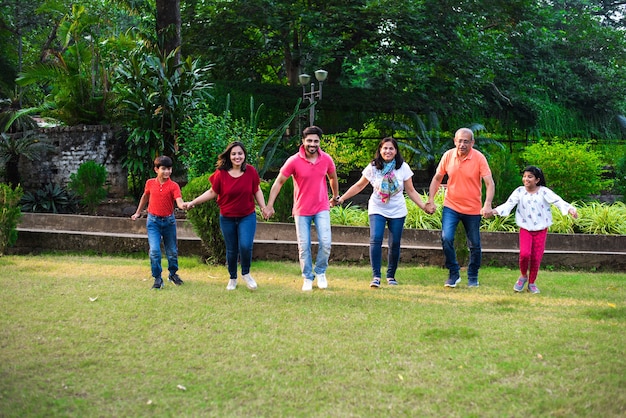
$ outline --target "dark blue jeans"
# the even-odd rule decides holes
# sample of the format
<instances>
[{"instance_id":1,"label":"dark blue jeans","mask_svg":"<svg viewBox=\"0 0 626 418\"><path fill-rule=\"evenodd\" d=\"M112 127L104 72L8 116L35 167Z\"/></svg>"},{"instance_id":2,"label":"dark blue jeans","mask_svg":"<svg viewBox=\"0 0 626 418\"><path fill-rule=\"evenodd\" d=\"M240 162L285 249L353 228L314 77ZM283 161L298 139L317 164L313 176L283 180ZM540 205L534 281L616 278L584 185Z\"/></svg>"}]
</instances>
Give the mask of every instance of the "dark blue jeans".
<instances>
[{"instance_id":1,"label":"dark blue jeans","mask_svg":"<svg viewBox=\"0 0 626 418\"><path fill-rule=\"evenodd\" d=\"M220 227L224 238L226 249L227 268L231 279L237 279L237 271L238 259L241 264L241 271L242 275L249 274L252 258L253 242L256 230L256 213L254 212L249 215L242 217L228 217L220 215Z\"/></svg>"},{"instance_id":2,"label":"dark blue jeans","mask_svg":"<svg viewBox=\"0 0 626 418\"><path fill-rule=\"evenodd\" d=\"M481 215L468 215L457 212L447 207L444 207L442 217L442 235L441 235L443 250L445 258L445 265L449 270L449 277L455 279L459 277L460 267L458 263L454 245L455 232L459 222L463 223L466 232L467 242L470 252L470 258L468 268L468 282L473 283L478 281L478 271L480 267L482 255L481 246L480 231Z\"/></svg>"},{"instance_id":3,"label":"dark blue jeans","mask_svg":"<svg viewBox=\"0 0 626 418\"><path fill-rule=\"evenodd\" d=\"M178 263L177 242L176 219L174 214L167 217L159 217L148 213L146 227L148 236L149 248L149 255L151 266L151 270L152 276L156 279L161 278L162 271L161 260L161 239L163 242L163 246L167 257L169 274L175 274L178 270Z\"/></svg>"},{"instance_id":4,"label":"dark blue jeans","mask_svg":"<svg viewBox=\"0 0 626 418\"><path fill-rule=\"evenodd\" d=\"M381 215L375 214L369 215L370 231L370 260L372 268L372 273L374 278L381 278L382 250L382 244L384 236L385 226L387 225L389 230L388 239L388 262L386 278L395 278L395 274L397 269L400 257L400 247L405 217L399 218L387 218Z\"/></svg>"}]
</instances>

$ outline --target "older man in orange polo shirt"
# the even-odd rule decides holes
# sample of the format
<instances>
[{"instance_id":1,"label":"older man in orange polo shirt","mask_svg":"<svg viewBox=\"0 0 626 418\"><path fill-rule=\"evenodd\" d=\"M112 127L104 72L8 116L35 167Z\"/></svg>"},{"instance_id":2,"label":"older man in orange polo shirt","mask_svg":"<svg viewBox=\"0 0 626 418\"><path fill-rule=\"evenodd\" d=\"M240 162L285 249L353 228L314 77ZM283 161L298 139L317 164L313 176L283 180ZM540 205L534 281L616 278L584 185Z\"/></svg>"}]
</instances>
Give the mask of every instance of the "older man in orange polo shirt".
<instances>
[{"instance_id":1,"label":"older man in orange polo shirt","mask_svg":"<svg viewBox=\"0 0 626 418\"><path fill-rule=\"evenodd\" d=\"M435 196L445 175L448 175L447 189L445 194L442 221L442 231L441 235L446 267L449 271L449 276L444 286L454 288L461 281L459 265L454 247L455 232L459 222L463 223L465 229L470 251L470 259L468 267L468 287L479 287L478 273L481 263L482 254L480 236L480 229L481 217L484 213L491 213L493 199L495 191L495 185L489 165L484 155L473 147L474 143L474 136L472 130L467 128L460 128L455 134L454 140L455 148L444 153L429 187L429 199L426 206L426 210L432 213L436 208L434 201ZM484 204L482 202L482 181L486 187L486 194Z\"/></svg>"}]
</instances>

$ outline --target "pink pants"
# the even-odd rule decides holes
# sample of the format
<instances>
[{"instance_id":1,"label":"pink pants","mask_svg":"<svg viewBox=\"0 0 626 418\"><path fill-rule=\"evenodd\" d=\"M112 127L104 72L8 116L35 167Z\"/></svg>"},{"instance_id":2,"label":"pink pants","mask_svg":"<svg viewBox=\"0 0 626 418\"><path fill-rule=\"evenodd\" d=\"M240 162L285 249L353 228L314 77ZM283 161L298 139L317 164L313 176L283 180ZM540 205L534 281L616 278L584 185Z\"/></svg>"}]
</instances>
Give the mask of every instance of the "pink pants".
<instances>
[{"instance_id":1,"label":"pink pants","mask_svg":"<svg viewBox=\"0 0 626 418\"><path fill-rule=\"evenodd\" d=\"M519 255L519 265L520 271L523 277L527 277L531 284L535 282L544 252L547 235L547 229L539 231L530 231L520 228L519 239L520 254Z\"/></svg>"}]
</instances>

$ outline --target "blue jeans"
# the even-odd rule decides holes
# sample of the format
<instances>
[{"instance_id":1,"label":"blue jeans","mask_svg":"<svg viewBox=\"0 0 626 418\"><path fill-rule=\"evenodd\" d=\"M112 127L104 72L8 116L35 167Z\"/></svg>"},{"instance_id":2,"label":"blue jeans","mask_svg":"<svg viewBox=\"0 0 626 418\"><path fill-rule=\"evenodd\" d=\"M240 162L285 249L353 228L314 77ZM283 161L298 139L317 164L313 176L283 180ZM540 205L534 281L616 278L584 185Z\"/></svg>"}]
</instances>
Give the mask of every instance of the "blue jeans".
<instances>
[{"instance_id":1,"label":"blue jeans","mask_svg":"<svg viewBox=\"0 0 626 418\"><path fill-rule=\"evenodd\" d=\"M149 245L149 255L151 266L151 270L152 276L156 279L161 278L162 269L161 262L161 238L163 241L163 246L167 257L169 274L172 275L178 271L177 233L176 224L176 219L174 214L166 217L159 217L148 213L146 225Z\"/></svg>"},{"instance_id":2,"label":"blue jeans","mask_svg":"<svg viewBox=\"0 0 626 418\"><path fill-rule=\"evenodd\" d=\"M242 217L228 217L220 215L219 219L220 223L220 227L225 241L227 266L230 277L230 279L237 279L237 265L239 260L241 264L241 269L242 275L249 274L252 258L253 242L256 230L257 221L255 211L249 215Z\"/></svg>"},{"instance_id":3,"label":"blue jeans","mask_svg":"<svg viewBox=\"0 0 626 418\"><path fill-rule=\"evenodd\" d=\"M478 281L478 271L480 267L482 254L481 249L480 229L481 215L468 215L457 212L447 207L444 207L442 217L442 232L441 236L446 268L449 268L449 277L455 279L460 277L460 267L458 263L454 245L454 239L457 226L459 222L463 223L466 232L467 242L470 252L470 258L468 268L468 279L469 283L474 283Z\"/></svg>"},{"instance_id":4,"label":"blue jeans","mask_svg":"<svg viewBox=\"0 0 626 418\"><path fill-rule=\"evenodd\" d=\"M295 216L296 233L297 237L299 253L299 258L302 274L305 279L313 280L316 274L325 274L328 264L331 248L331 233L330 216L329 211L325 210L311 216ZM312 266L311 241L311 226L313 222L316 228L318 239L318 250L314 272Z\"/></svg>"},{"instance_id":5,"label":"blue jeans","mask_svg":"<svg viewBox=\"0 0 626 418\"><path fill-rule=\"evenodd\" d=\"M397 269L400 257L400 247L405 217L399 218L389 218L376 214L369 215L370 231L370 259L372 270L373 278L381 278L382 250L382 244L384 236L385 226L387 225L389 230L388 241L388 262L386 278L395 278L395 274Z\"/></svg>"}]
</instances>

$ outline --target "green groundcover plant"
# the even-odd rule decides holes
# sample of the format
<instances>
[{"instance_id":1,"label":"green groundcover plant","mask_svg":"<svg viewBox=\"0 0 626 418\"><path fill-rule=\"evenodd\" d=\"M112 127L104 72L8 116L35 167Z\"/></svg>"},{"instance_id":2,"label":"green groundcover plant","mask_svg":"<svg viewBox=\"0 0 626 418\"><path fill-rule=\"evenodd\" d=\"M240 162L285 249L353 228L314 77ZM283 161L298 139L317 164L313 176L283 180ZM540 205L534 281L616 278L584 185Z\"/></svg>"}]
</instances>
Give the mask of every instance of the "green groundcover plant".
<instances>
[{"instance_id":1,"label":"green groundcover plant","mask_svg":"<svg viewBox=\"0 0 626 418\"><path fill-rule=\"evenodd\" d=\"M180 257L180 272L185 284L152 291L147 259L46 254L35 256L7 256L0 258L0 342L0 401L2 417L46 416L81 417L121 416L232 417L236 416L299 417L439 416L512 417L566 416L571 417L623 417L626 413L626 361L622 352L626 342L626 288L623 274L541 270L538 281L542 294L513 293L517 271L490 267L481 268L481 288L471 289L462 284L455 289L444 289L445 269L403 264L398 271L399 286L369 289L370 265L330 262L328 289L302 293L299 263L253 261L252 272L260 287L254 293L242 286L231 292L225 289L228 277L225 266L208 266L195 258Z\"/></svg>"},{"instance_id":2,"label":"green groundcover plant","mask_svg":"<svg viewBox=\"0 0 626 418\"><path fill-rule=\"evenodd\" d=\"M579 219L574 219L568 215L563 215L556 207L552 206L553 224L548 231L552 233L570 233L626 235L626 203L618 201L612 204L597 202L573 202L579 213ZM438 193L435 199L437 210L433 215L429 215L417 207L410 199L406 198L407 202L408 214L405 221L405 228L426 229L441 229L441 221L443 202L443 193ZM366 209L349 204L342 207L337 206L330 209L331 223L335 225L358 226L368 226L369 222ZM481 230L487 232L514 232L518 231L513 213L505 217L496 216L491 218L483 218L481 222ZM422 199L427 202L428 196L424 192Z\"/></svg>"}]
</instances>

